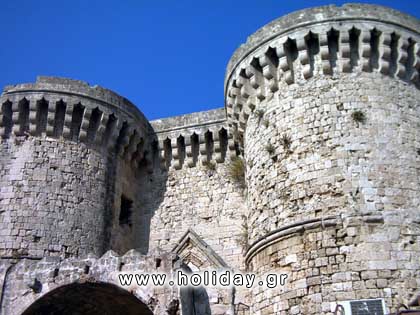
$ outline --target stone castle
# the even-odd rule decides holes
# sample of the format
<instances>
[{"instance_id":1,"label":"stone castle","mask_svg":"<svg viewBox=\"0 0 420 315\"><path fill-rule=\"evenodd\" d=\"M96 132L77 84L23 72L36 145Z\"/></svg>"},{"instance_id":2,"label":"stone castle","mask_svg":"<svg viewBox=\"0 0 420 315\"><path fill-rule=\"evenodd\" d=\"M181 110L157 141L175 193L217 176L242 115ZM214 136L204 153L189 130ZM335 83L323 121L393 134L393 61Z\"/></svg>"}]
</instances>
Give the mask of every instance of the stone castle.
<instances>
[{"instance_id":1,"label":"stone castle","mask_svg":"<svg viewBox=\"0 0 420 315\"><path fill-rule=\"evenodd\" d=\"M150 121L128 100L109 90L80 81L53 77L38 77L36 82L5 87L0 100L0 315L77 314L197 314L257 314L335 314L355 315L396 313L400 304L410 304L420 290L420 20L386 7L361 4L326 6L299 11L280 18L261 28L236 50L227 67L225 83L225 108ZM172 272L180 267L194 271L222 268L263 275L269 272L287 273L287 285L275 289L205 288L182 290L164 287L120 287L115 276L119 271Z\"/></svg>"}]
</instances>

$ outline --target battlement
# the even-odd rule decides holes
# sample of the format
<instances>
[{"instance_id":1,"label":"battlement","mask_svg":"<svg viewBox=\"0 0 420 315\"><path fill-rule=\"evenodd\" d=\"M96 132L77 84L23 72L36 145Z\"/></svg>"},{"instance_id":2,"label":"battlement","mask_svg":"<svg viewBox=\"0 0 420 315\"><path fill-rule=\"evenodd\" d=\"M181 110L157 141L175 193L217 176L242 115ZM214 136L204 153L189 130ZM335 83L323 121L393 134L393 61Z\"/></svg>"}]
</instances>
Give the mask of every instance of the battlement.
<instances>
[{"instance_id":1,"label":"battlement","mask_svg":"<svg viewBox=\"0 0 420 315\"><path fill-rule=\"evenodd\" d=\"M341 7L327 6L299 11L278 19L262 28L249 38L247 42L238 49L229 62L225 85L225 101L229 123L241 144L248 117L263 101L272 98L275 93L281 94L284 89L293 84L302 84L314 77L337 78L344 74L367 72L391 77L420 88L419 74L420 70L420 41L419 34L420 24L417 19L385 7L359 4L349 4Z\"/></svg>"},{"instance_id":2,"label":"battlement","mask_svg":"<svg viewBox=\"0 0 420 315\"><path fill-rule=\"evenodd\" d=\"M301 27L309 26L313 24L351 20L362 20L375 22L384 22L412 30L417 33L420 28L419 20L414 17L409 15L385 6L356 3L349 3L341 6L331 5L310 8L296 11L281 17L265 25L249 36L246 42L241 45L234 53L229 62L226 71L226 79L228 79L231 72L243 59L253 51L268 41L276 37Z\"/></svg>"},{"instance_id":3,"label":"battlement","mask_svg":"<svg viewBox=\"0 0 420 315\"><path fill-rule=\"evenodd\" d=\"M155 120L151 122L157 136L161 168L166 169L170 168L179 169L183 168L184 166L193 167L199 164L214 163L222 163L228 158L236 156L235 144L232 136L228 131L226 120L226 116L224 108L220 108L213 110L200 112Z\"/></svg>"},{"instance_id":4,"label":"battlement","mask_svg":"<svg viewBox=\"0 0 420 315\"><path fill-rule=\"evenodd\" d=\"M117 150L118 154L126 156L128 160L143 156L143 151L153 131L148 121L135 105L125 98L107 89L97 86L91 86L85 82L71 79L40 76L35 83L28 83L5 87L1 97L0 120L0 134L2 138L8 138L12 135L17 136L29 135L34 136L45 136L58 139L62 138L71 141L82 142L98 150L105 148Z\"/></svg>"},{"instance_id":5,"label":"battlement","mask_svg":"<svg viewBox=\"0 0 420 315\"><path fill-rule=\"evenodd\" d=\"M144 120L146 119L136 106L127 99L110 90L97 85L92 86L88 83L84 81L58 77L38 76L35 83L28 83L4 86L3 94L8 95L16 93L41 91L50 92L56 92L62 94L66 93L70 95L81 96L92 99L98 102L102 102L108 106L115 108L112 110L120 110L130 114L135 119Z\"/></svg>"}]
</instances>

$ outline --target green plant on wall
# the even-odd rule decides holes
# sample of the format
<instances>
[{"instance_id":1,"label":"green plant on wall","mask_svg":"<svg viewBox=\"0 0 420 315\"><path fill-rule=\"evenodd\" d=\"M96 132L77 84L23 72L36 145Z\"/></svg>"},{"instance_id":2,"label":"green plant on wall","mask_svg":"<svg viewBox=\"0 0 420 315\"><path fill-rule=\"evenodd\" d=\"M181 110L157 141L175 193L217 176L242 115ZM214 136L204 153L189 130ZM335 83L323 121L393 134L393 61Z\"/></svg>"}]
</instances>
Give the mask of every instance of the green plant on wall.
<instances>
[{"instance_id":1,"label":"green plant on wall","mask_svg":"<svg viewBox=\"0 0 420 315\"><path fill-rule=\"evenodd\" d=\"M275 147L270 143L267 143L266 147L265 145L265 150L266 150L268 154L273 155L275 151Z\"/></svg>"},{"instance_id":2,"label":"green plant on wall","mask_svg":"<svg viewBox=\"0 0 420 315\"><path fill-rule=\"evenodd\" d=\"M260 123L262 118L264 117L265 111L261 109L257 109L259 110L255 110L255 114L258 119L258 123Z\"/></svg>"},{"instance_id":3,"label":"green plant on wall","mask_svg":"<svg viewBox=\"0 0 420 315\"><path fill-rule=\"evenodd\" d=\"M358 123L362 123L362 124L366 122L366 116L364 112L360 110L356 110L352 112L351 116L353 120L354 121Z\"/></svg>"},{"instance_id":4,"label":"green plant on wall","mask_svg":"<svg viewBox=\"0 0 420 315\"><path fill-rule=\"evenodd\" d=\"M290 135L286 134L283 134L280 139L280 142L286 152L290 151L290 149L292 142Z\"/></svg>"},{"instance_id":5,"label":"green plant on wall","mask_svg":"<svg viewBox=\"0 0 420 315\"><path fill-rule=\"evenodd\" d=\"M266 118L263 122L264 127L267 128L269 127L269 122Z\"/></svg>"},{"instance_id":6,"label":"green plant on wall","mask_svg":"<svg viewBox=\"0 0 420 315\"><path fill-rule=\"evenodd\" d=\"M211 161L205 161L202 163L203 165L207 170L212 172L216 170L216 163L215 163Z\"/></svg>"}]
</instances>

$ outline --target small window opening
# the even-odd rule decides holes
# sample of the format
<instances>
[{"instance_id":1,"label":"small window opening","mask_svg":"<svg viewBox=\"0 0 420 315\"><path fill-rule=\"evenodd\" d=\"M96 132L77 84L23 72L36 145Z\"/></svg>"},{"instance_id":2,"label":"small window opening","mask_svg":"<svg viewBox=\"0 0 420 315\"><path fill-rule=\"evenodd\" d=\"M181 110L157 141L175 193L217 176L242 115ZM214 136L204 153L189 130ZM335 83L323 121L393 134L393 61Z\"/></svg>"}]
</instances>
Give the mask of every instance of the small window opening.
<instances>
[{"instance_id":1,"label":"small window opening","mask_svg":"<svg viewBox=\"0 0 420 315\"><path fill-rule=\"evenodd\" d=\"M122 195L121 198L121 205L119 219L119 224L122 225L129 225L131 228L132 222L131 223L132 212L132 207L133 201L127 198L126 196Z\"/></svg>"},{"instance_id":2,"label":"small window opening","mask_svg":"<svg viewBox=\"0 0 420 315\"><path fill-rule=\"evenodd\" d=\"M160 258L156 258L156 268L159 268L161 265L161 259Z\"/></svg>"}]
</instances>

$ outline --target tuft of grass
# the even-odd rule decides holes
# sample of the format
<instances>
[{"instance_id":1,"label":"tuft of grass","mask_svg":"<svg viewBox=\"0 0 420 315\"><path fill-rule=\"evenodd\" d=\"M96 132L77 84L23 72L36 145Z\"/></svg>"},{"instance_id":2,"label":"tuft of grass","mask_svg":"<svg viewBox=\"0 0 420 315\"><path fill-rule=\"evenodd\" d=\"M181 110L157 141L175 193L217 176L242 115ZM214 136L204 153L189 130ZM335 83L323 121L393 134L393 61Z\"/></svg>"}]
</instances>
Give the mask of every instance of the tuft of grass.
<instances>
[{"instance_id":1,"label":"tuft of grass","mask_svg":"<svg viewBox=\"0 0 420 315\"><path fill-rule=\"evenodd\" d=\"M247 161L249 162L247 164L249 168L252 168L253 166L254 165L252 160L251 159Z\"/></svg>"},{"instance_id":2,"label":"tuft of grass","mask_svg":"<svg viewBox=\"0 0 420 315\"><path fill-rule=\"evenodd\" d=\"M245 186L245 164L243 159L239 157L234 157L231 161L228 167L228 173L230 178L235 182L241 184L241 186Z\"/></svg>"},{"instance_id":3,"label":"tuft of grass","mask_svg":"<svg viewBox=\"0 0 420 315\"><path fill-rule=\"evenodd\" d=\"M265 110L259 109L254 111L259 121L261 121L261 120L264 116L265 112L263 111Z\"/></svg>"},{"instance_id":4,"label":"tuft of grass","mask_svg":"<svg viewBox=\"0 0 420 315\"><path fill-rule=\"evenodd\" d=\"M275 148L271 143L267 143L266 147L265 145L265 149L270 155L274 154L275 150Z\"/></svg>"},{"instance_id":5,"label":"tuft of grass","mask_svg":"<svg viewBox=\"0 0 420 315\"><path fill-rule=\"evenodd\" d=\"M267 128L268 128L269 124L269 122L266 118L263 122L264 127Z\"/></svg>"},{"instance_id":6,"label":"tuft of grass","mask_svg":"<svg viewBox=\"0 0 420 315\"><path fill-rule=\"evenodd\" d=\"M290 135L286 134L283 134L281 138L280 137L280 142L283 147L286 150L284 151L289 151L291 146L292 142Z\"/></svg>"},{"instance_id":7,"label":"tuft of grass","mask_svg":"<svg viewBox=\"0 0 420 315\"><path fill-rule=\"evenodd\" d=\"M285 188L286 189L282 189L280 192L280 198L286 200L290 197L291 193L289 189Z\"/></svg>"},{"instance_id":8,"label":"tuft of grass","mask_svg":"<svg viewBox=\"0 0 420 315\"><path fill-rule=\"evenodd\" d=\"M205 161L202 163L205 168L209 171L215 171L216 169L216 163L209 161Z\"/></svg>"},{"instance_id":9,"label":"tuft of grass","mask_svg":"<svg viewBox=\"0 0 420 315\"><path fill-rule=\"evenodd\" d=\"M364 112L360 110L356 110L352 112L351 116L354 121L358 123L365 123L367 118Z\"/></svg>"},{"instance_id":10,"label":"tuft of grass","mask_svg":"<svg viewBox=\"0 0 420 315\"><path fill-rule=\"evenodd\" d=\"M242 247L244 249L242 250L247 250L249 247L249 237L248 230L247 217L243 215L242 216L241 215L242 219L243 220L241 224L241 233L237 236L240 236L236 239L236 243Z\"/></svg>"}]
</instances>

